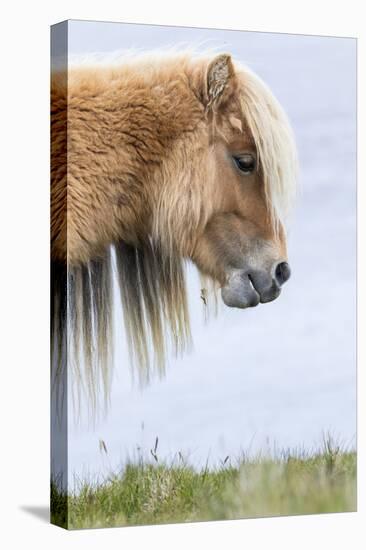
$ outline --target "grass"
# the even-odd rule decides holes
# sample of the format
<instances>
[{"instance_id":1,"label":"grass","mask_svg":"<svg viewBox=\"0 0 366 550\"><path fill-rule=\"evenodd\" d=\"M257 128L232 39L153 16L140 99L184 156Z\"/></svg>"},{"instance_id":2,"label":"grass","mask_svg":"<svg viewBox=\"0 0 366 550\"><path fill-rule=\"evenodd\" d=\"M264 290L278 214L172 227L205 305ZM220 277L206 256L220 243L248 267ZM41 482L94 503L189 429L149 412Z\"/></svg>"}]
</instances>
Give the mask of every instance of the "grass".
<instances>
[{"instance_id":1,"label":"grass","mask_svg":"<svg viewBox=\"0 0 366 550\"><path fill-rule=\"evenodd\" d=\"M82 483L77 493L66 495L59 492L55 484L51 484L51 518L53 523L72 529L134 525L201 521L291 515L356 511L356 453L343 450L328 438L319 451L308 455L304 452L284 452L248 459L243 456L233 464L229 457L217 468L213 470L206 468L198 471L186 462L180 453L178 459L170 464L160 462L157 453L157 442L152 452L153 462L140 459L136 464L128 463L121 474L111 476L101 485Z\"/></svg>"}]
</instances>

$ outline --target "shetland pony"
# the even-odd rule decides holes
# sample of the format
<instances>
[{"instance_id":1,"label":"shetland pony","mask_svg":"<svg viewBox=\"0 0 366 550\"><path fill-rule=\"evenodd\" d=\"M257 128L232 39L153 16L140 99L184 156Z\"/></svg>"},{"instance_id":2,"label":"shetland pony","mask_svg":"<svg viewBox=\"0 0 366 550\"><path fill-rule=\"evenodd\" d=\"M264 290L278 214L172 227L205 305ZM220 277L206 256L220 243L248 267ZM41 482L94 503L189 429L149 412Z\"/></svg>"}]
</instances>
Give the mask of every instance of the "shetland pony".
<instances>
[{"instance_id":1,"label":"shetland pony","mask_svg":"<svg viewBox=\"0 0 366 550\"><path fill-rule=\"evenodd\" d=\"M154 370L164 372L167 342L173 342L176 353L183 351L191 340L183 264L186 259L192 261L202 275L220 287L223 301L229 307L247 308L276 299L290 275L286 246L285 220L295 189L296 155L293 136L284 112L265 84L251 72L226 54L203 56L184 53L158 58L142 56L122 58L120 64L77 66L52 76L51 157L51 190L52 324L54 361L56 370L73 354L76 370L84 373L90 395L95 397L100 376L108 393L112 348L113 290L117 284L120 293L131 358L142 381L147 381Z\"/></svg>"}]
</instances>

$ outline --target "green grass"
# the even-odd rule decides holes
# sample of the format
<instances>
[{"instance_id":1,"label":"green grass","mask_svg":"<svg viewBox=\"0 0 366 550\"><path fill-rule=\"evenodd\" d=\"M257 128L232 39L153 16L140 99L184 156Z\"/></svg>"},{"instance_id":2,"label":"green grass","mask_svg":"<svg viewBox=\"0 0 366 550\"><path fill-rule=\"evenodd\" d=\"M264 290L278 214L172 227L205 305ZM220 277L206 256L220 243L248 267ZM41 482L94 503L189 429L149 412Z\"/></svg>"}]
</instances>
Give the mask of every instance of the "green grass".
<instances>
[{"instance_id":1,"label":"green grass","mask_svg":"<svg viewBox=\"0 0 366 550\"><path fill-rule=\"evenodd\" d=\"M73 529L179 522L187 522L288 515L356 511L356 453L344 451L329 439L318 452L308 455L303 452L284 452L271 456L259 456L254 459L239 458L234 465L229 458L214 470L206 468L198 471L188 464L181 456L170 464L159 462L155 447L153 464L141 459L136 464L128 463L122 474L113 476L100 485L82 483L76 494L62 495L53 483L51 489L51 522Z\"/></svg>"}]
</instances>

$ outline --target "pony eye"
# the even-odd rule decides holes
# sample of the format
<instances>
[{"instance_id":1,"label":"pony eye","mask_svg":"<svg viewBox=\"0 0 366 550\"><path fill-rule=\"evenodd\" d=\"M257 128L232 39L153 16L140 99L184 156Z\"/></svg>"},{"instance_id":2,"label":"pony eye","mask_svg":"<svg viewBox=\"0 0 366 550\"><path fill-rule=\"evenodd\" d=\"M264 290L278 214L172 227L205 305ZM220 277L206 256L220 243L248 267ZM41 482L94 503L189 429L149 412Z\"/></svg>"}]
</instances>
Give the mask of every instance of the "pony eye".
<instances>
[{"instance_id":1,"label":"pony eye","mask_svg":"<svg viewBox=\"0 0 366 550\"><path fill-rule=\"evenodd\" d=\"M256 167L256 161L255 157L251 154L248 154L250 153L239 156L234 156L233 158L237 167L242 173L246 174L250 174L254 172Z\"/></svg>"}]
</instances>

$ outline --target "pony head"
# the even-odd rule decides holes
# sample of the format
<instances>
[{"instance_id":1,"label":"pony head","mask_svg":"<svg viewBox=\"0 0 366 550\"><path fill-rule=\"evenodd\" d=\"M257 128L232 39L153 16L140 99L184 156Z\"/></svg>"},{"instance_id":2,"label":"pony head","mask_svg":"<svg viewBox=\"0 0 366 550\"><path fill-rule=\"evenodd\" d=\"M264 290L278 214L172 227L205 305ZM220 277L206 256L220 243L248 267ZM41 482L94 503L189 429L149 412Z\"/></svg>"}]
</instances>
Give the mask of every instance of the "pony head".
<instances>
[{"instance_id":1,"label":"pony head","mask_svg":"<svg viewBox=\"0 0 366 550\"><path fill-rule=\"evenodd\" d=\"M196 126L194 140L190 134L171 151L169 162L180 167L180 173L169 177L169 185L161 187L155 215L155 234L157 239L179 251L194 262L202 274L214 280L221 288L222 299L227 306L245 308L272 301L280 295L282 285L291 277L287 254L285 221L294 194L296 175L296 154L293 136L285 114L277 101L264 83L246 68L234 63L229 55L222 54L204 62L189 73L192 89L203 106L206 121Z\"/></svg>"}]
</instances>

